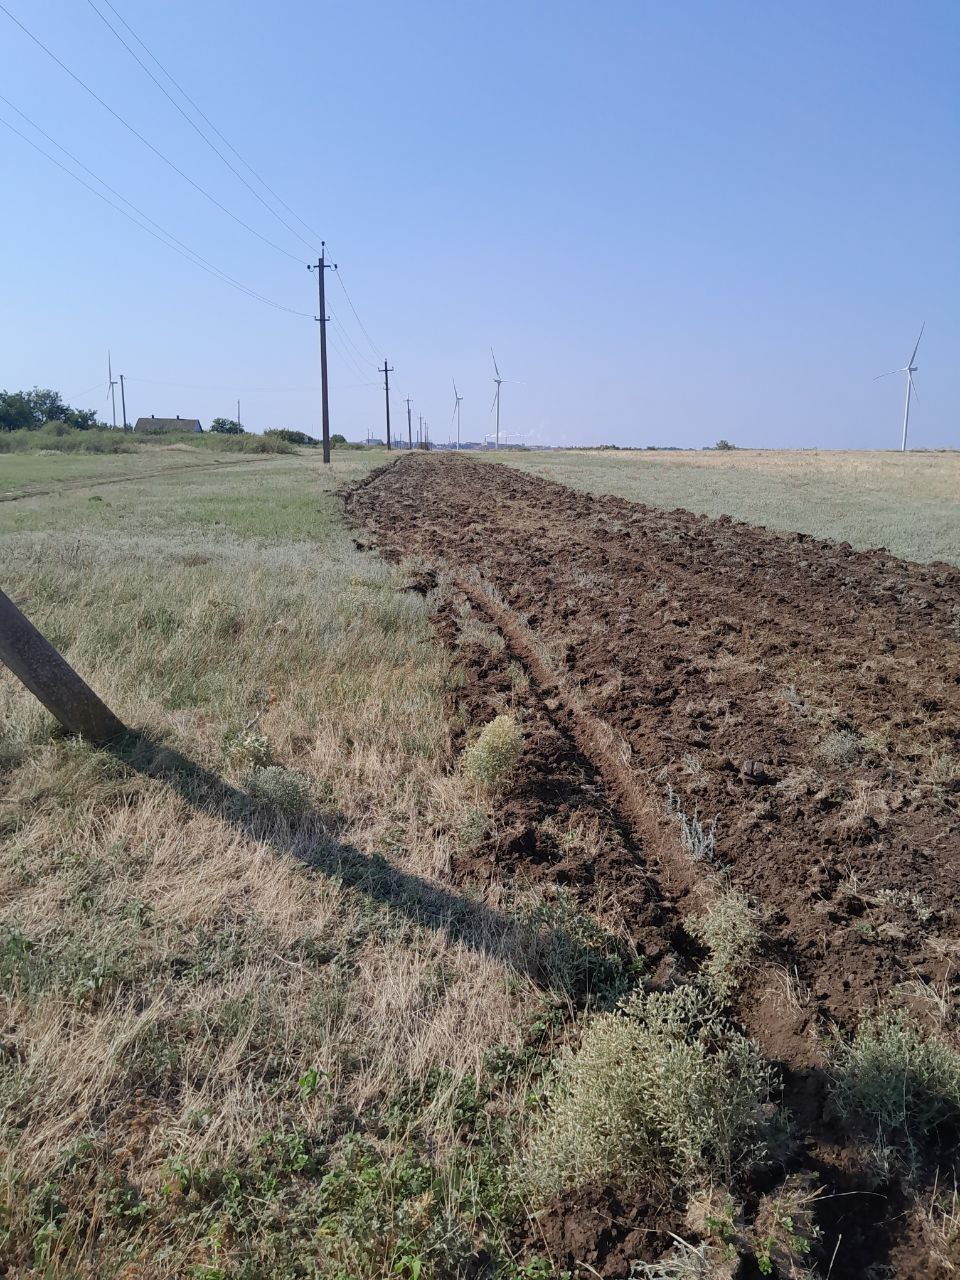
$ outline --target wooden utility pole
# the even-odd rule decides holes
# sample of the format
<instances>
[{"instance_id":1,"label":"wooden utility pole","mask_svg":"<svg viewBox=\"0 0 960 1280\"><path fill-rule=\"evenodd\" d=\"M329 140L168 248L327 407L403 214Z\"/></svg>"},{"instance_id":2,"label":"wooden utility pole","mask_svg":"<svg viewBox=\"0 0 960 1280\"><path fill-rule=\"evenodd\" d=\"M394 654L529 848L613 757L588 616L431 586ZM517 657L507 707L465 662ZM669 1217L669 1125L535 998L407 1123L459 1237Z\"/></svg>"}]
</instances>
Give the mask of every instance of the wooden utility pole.
<instances>
[{"instance_id":1,"label":"wooden utility pole","mask_svg":"<svg viewBox=\"0 0 960 1280\"><path fill-rule=\"evenodd\" d=\"M412 450L412 434L411 411L411 397L406 397L408 428L408 449Z\"/></svg>"},{"instance_id":2,"label":"wooden utility pole","mask_svg":"<svg viewBox=\"0 0 960 1280\"><path fill-rule=\"evenodd\" d=\"M327 318L325 308L325 270L330 268L325 261L325 242L321 241L322 252L317 263L308 265L308 270L316 270L318 275L319 307L320 314L316 317L320 324L321 391L322 407L322 449L323 463L330 464L330 442L326 334Z\"/></svg>"},{"instance_id":3,"label":"wooden utility pole","mask_svg":"<svg viewBox=\"0 0 960 1280\"><path fill-rule=\"evenodd\" d=\"M383 369L377 369L384 374L385 384L384 383L385 395L386 419L386 446L388 451L392 450L391 433L390 410L389 385L389 372L394 371L387 363L385 356Z\"/></svg>"},{"instance_id":4,"label":"wooden utility pole","mask_svg":"<svg viewBox=\"0 0 960 1280\"><path fill-rule=\"evenodd\" d=\"M57 719L64 728L97 744L109 743L126 732L125 727L4 593L0 590L0 659Z\"/></svg>"},{"instance_id":5,"label":"wooden utility pole","mask_svg":"<svg viewBox=\"0 0 960 1280\"><path fill-rule=\"evenodd\" d=\"M120 374L119 376L121 392L123 427L124 432L128 430L127 418L125 406L124 374Z\"/></svg>"}]
</instances>

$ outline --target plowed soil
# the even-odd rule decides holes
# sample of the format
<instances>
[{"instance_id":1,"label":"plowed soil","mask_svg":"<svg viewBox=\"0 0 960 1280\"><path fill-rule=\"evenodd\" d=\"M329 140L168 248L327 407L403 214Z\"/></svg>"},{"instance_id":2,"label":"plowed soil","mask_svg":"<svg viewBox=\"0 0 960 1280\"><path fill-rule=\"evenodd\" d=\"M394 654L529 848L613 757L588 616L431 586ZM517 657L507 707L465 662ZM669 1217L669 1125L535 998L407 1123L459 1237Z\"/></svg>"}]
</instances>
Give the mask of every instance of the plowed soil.
<instances>
[{"instance_id":1,"label":"plowed soil","mask_svg":"<svg viewBox=\"0 0 960 1280\"><path fill-rule=\"evenodd\" d=\"M633 915L642 949L662 966L679 933L672 922L697 906L704 885L721 873L754 901L762 916L764 959L737 1010L742 1021L786 1072L787 1098L808 1133L808 1155L835 1189L852 1188L849 1151L825 1100L817 1036L833 1026L851 1030L865 1009L914 1001L918 981L944 983L960 953L960 573L948 564L912 565L880 551L857 553L848 546L581 493L505 467L454 456L423 455L383 469L348 495L352 520L370 529L383 555L414 559L450 580L504 635L509 656L527 668L555 731L594 774L632 838L598 865L560 865L522 796L513 798L512 839L485 855L495 872L563 876L583 894L622 895L627 927ZM852 1195L835 1275L860 1275L875 1263L897 1276L934 1275L876 1205L857 1216ZM715 848L705 861L683 856L676 838L680 812L715 831ZM552 780L548 758L540 769L540 787L568 786L562 770Z\"/></svg>"}]
</instances>

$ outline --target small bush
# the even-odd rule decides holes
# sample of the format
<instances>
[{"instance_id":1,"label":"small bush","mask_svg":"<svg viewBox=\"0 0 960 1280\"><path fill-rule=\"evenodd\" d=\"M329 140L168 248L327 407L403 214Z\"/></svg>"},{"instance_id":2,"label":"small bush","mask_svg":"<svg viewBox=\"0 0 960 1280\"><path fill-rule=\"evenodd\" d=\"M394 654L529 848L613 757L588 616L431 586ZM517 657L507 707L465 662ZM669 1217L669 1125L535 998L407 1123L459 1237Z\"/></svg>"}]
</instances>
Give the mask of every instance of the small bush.
<instances>
[{"instance_id":1,"label":"small bush","mask_svg":"<svg viewBox=\"0 0 960 1280\"><path fill-rule=\"evenodd\" d=\"M831 1067L834 1096L842 1112L877 1132L879 1146L886 1148L902 1141L912 1156L918 1144L941 1125L960 1126L960 1053L934 1036L925 1036L914 1022L899 1012L880 1012L862 1021L851 1043L839 1042Z\"/></svg>"},{"instance_id":2,"label":"small bush","mask_svg":"<svg viewBox=\"0 0 960 1280\"><path fill-rule=\"evenodd\" d=\"M679 825L681 844L687 855L694 861L704 861L710 863L714 862L716 849L716 818L705 824L700 818L696 806L692 815L686 814L681 807L681 797L668 785L666 806L668 814L676 819Z\"/></svg>"},{"instance_id":3,"label":"small bush","mask_svg":"<svg viewBox=\"0 0 960 1280\"><path fill-rule=\"evenodd\" d=\"M463 754L463 772L483 789L493 792L502 789L515 771L521 755L523 742L522 733L514 718L508 715L499 715L486 725L475 742Z\"/></svg>"},{"instance_id":4,"label":"small bush","mask_svg":"<svg viewBox=\"0 0 960 1280\"><path fill-rule=\"evenodd\" d=\"M789 1176L775 1194L769 1193L760 1198L752 1233L752 1248L761 1274L814 1280L808 1265L812 1247L822 1236L815 1215L817 1201L822 1194L822 1189L813 1184L809 1177L795 1174Z\"/></svg>"},{"instance_id":5,"label":"small bush","mask_svg":"<svg viewBox=\"0 0 960 1280\"><path fill-rule=\"evenodd\" d=\"M246 788L249 796L257 803L276 812L285 818L294 819L303 816L310 806L310 794L307 780L298 773L276 765L268 765L254 770L246 779Z\"/></svg>"},{"instance_id":6,"label":"small bush","mask_svg":"<svg viewBox=\"0 0 960 1280\"><path fill-rule=\"evenodd\" d=\"M848 730L834 730L827 734L823 740L815 747L815 754L818 759L825 763L838 765L852 762L857 758L862 749L862 742L858 735Z\"/></svg>"},{"instance_id":7,"label":"small bush","mask_svg":"<svg viewBox=\"0 0 960 1280\"><path fill-rule=\"evenodd\" d=\"M630 995L615 1013L599 1015L586 1026L578 1052L566 1051L560 1060L548 1096L548 1113L531 1145L527 1166L532 1187L548 1192L586 1182L612 1180L628 1188L645 1178L731 1177L734 1168L765 1155L765 1137L772 1119L771 1094L775 1081L775 1070L763 1061L755 1043L738 1033L720 1012L714 997L698 986L683 986L666 993Z\"/></svg>"},{"instance_id":8,"label":"small bush","mask_svg":"<svg viewBox=\"0 0 960 1280\"><path fill-rule=\"evenodd\" d=\"M272 749L268 738L264 735L251 731L229 735L224 742L224 753L229 762L239 769L254 770L264 768L272 764Z\"/></svg>"},{"instance_id":9,"label":"small bush","mask_svg":"<svg viewBox=\"0 0 960 1280\"><path fill-rule=\"evenodd\" d=\"M703 967L704 978L711 990L723 1000L736 988L740 974L759 945L759 932L755 916L745 898L736 891L730 890L720 895L709 907L705 915L693 918L686 923L685 929L708 949L709 956Z\"/></svg>"}]
</instances>

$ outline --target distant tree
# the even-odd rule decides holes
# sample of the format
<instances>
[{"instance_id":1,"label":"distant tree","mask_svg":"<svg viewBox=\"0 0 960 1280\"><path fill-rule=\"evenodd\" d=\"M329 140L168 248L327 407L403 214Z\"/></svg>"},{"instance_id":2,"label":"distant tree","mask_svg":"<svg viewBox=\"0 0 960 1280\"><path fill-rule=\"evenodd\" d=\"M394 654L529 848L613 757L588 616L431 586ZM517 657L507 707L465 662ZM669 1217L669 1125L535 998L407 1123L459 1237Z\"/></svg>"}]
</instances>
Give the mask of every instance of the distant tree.
<instances>
[{"instance_id":1,"label":"distant tree","mask_svg":"<svg viewBox=\"0 0 960 1280\"><path fill-rule=\"evenodd\" d=\"M339 433L335 433L330 436L330 443L331 447L341 446L347 443L345 436Z\"/></svg>"},{"instance_id":2,"label":"distant tree","mask_svg":"<svg viewBox=\"0 0 960 1280\"><path fill-rule=\"evenodd\" d=\"M314 438L303 432L289 429L277 428L271 428L264 432L265 436L279 439L291 444L307 447L316 447L319 442Z\"/></svg>"},{"instance_id":3,"label":"distant tree","mask_svg":"<svg viewBox=\"0 0 960 1280\"><path fill-rule=\"evenodd\" d=\"M65 403L59 393L50 389L35 388L27 392L0 392L0 430L36 429L50 422L61 422L76 429L85 430L98 426L96 411L73 409Z\"/></svg>"},{"instance_id":4,"label":"distant tree","mask_svg":"<svg viewBox=\"0 0 960 1280\"><path fill-rule=\"evenodd\" d=\"M234 420L222 417L217 417L211 422L209 431L233 435L245 434L245 430L240 423Z\"/></svg>"},{"instance_id":5,"label":"distant tree","mask_svg":"<svg viewBox=\"0 0 960 1280\"><path fill-rule=\"evenodd\" d=\"M31 408L23 393L2 391L0 395L0 431L10 431L36 428L40 424L36 422Z\"/></svg>"},{"instance_id":6,"label":"distant tree","mask_svg":"<svg viewBox=\"0 0 960 1280\"><path fill-rule=\"evenodd\" d=\"M717 450L731 450L736 448L736 446L732 444L725 439L721 439L713 446Z\"/></svg>"}]
</instances>

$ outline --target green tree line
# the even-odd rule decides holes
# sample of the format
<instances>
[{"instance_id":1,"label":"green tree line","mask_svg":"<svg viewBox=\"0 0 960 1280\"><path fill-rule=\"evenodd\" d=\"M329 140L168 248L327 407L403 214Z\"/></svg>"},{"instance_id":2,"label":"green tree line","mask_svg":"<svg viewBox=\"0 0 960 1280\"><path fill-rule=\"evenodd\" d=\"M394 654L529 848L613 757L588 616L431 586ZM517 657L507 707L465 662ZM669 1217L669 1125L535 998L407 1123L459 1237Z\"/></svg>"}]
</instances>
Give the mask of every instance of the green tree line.
<instances>
[{"instance_id":1,"label":"green tree line","mask_svg":"<svg viewBox=\"0 0 960 1280\"><path fill-rule=\"evenodd\" d=\"M61 422L76 429L84 430L93 429L100 425L95 411L75 409L67 405L59 393L52 390L35 387L30 391L0 391L0 431L32 430L38 429L51 422Z\"/></svg>"}]
</instances>

